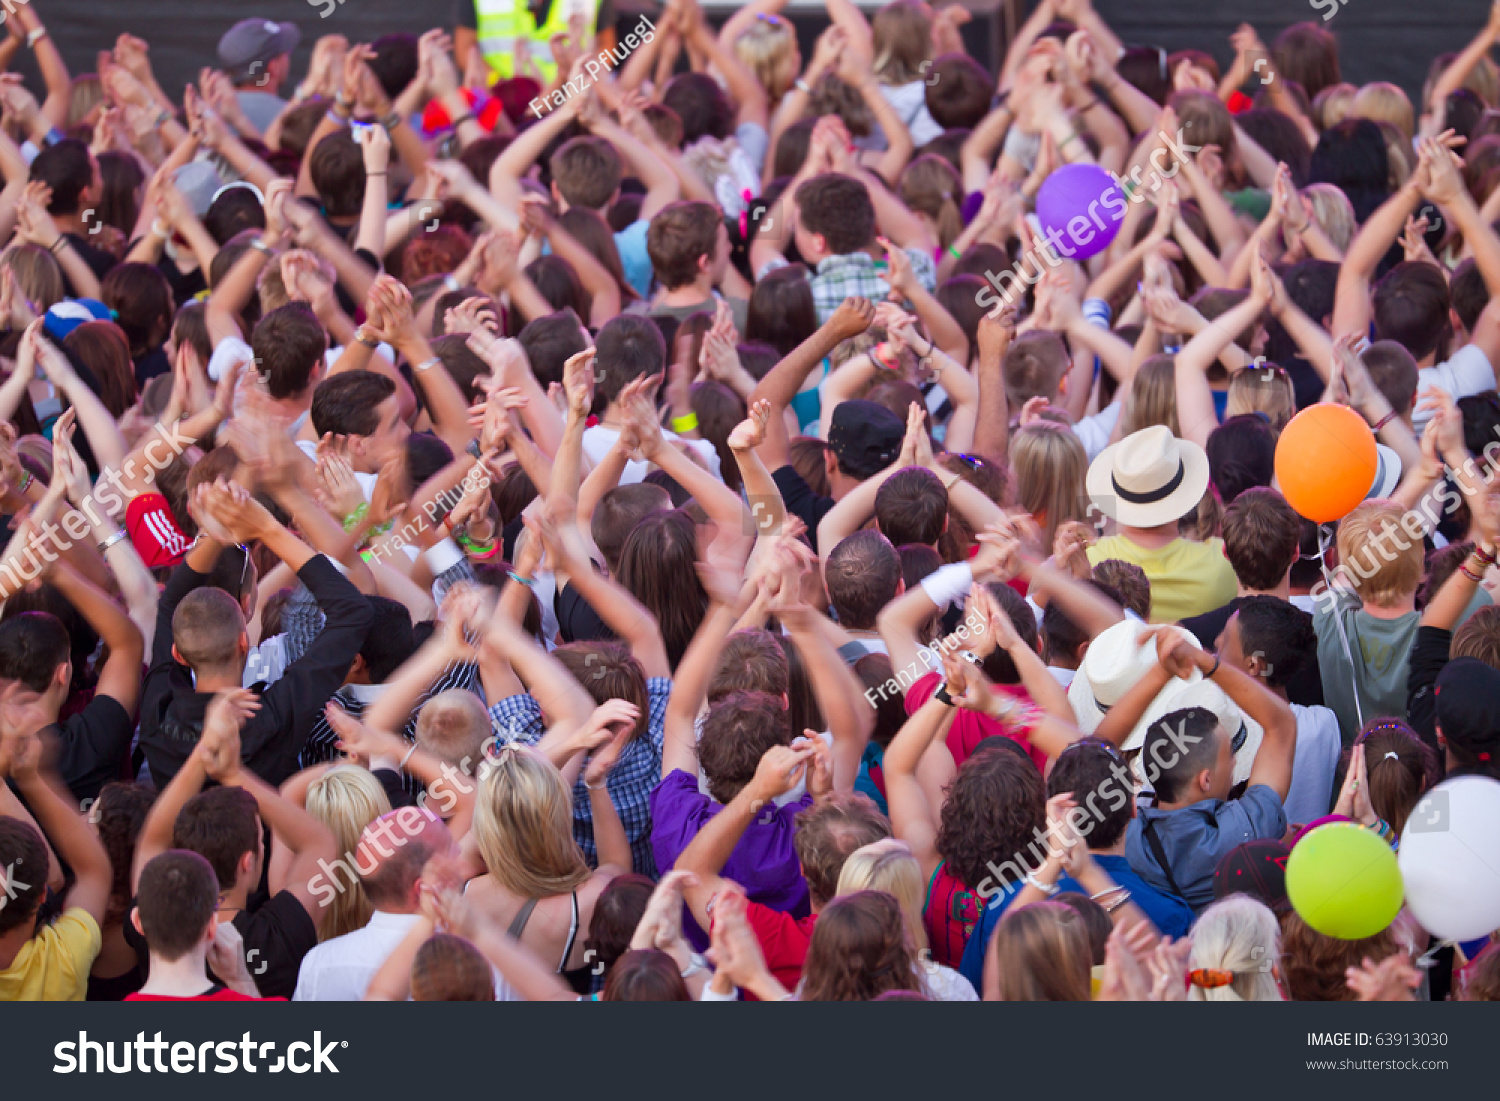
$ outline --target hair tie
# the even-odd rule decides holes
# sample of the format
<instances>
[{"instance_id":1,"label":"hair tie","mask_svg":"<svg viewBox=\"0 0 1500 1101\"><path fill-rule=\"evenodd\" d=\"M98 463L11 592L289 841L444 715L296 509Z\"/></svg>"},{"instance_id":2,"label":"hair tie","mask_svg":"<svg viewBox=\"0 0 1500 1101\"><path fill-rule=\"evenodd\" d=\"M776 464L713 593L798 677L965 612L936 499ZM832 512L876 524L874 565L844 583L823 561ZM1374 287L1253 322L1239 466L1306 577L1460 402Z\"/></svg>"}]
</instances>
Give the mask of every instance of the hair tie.
<instances>
[{"instance_id":1,"label":"hair tie","mask_svg":"<svg viewBox=\"0 0 1500 1101\"><path fill-rule=\"evenodd\" d=\"M1398 754L1394 751L1387 751L1383 759L1388 759L1399 760Z\"/></svg>"},{"instance_id":2,"label":"hair tie","mask_svg":"<svg viewBox=\"0 0 1500 1101\"><path fill-rule=\"evenodd\" d=\"M1233 983L1235 976L1234 971L1219 969L1195 969L1189 972L1189 978L1192 985L1205 989L1210 989L1228 986Z\"/></svg>"},{"instance_id":3,"label":"hair tie","mask_svg":"<svg viewBox=\"0 0 1500 1101\"><path fill-rule=\"evenodd\" d=\"M1489 762L1491 758L1490 752L1481 752L1476 755L1480 761Z\"/></svg>"}]
</instances>

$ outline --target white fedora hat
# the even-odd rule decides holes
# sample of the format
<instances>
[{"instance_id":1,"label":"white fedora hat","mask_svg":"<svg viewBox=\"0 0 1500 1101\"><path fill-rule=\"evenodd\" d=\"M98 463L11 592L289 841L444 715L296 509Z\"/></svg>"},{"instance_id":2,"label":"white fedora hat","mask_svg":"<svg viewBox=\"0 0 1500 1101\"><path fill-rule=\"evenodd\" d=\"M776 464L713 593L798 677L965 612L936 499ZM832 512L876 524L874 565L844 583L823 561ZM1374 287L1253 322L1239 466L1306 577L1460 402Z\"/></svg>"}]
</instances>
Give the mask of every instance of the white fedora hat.
<instances>
[{"instance_id":1,"label":"white fedora hat","mask_svg":"<svg viewBox=\"0 0 1500 1101\"><path fill-rule=\"evenodd\" d=\"M1155 642L1140 644L1137 640L1140 632L1148 626L1138 619L1128 617L1102 632L1090 644L1067 693L1081 732L1092 735L1108 710L1157 665ZM1144 740L1147 722L1155 712L1158 701L1181 690L1188 683L1173 678L1145 713L1121 747L1125 751L1137 750ZM1188 633L1189 644L1197 646L1197 641Z\"/></svg>"},{"instance_id":2,"label":"white fedora hat","mask_svg":"<svg viewBox=\"0 0 1500 1101\"><path fill-rule=\"evenodd\" d=\"M1142 429L1101 452L1090 465L1086 480L1087 491L1096 508L1122 525L1139 528L1152 528L1175 521L1192 510L1202 497L1209 483L1209 464L1203 449L1192 442L1176 438L1167 427L1158 425Z\"/></svg>"}]
</instances>

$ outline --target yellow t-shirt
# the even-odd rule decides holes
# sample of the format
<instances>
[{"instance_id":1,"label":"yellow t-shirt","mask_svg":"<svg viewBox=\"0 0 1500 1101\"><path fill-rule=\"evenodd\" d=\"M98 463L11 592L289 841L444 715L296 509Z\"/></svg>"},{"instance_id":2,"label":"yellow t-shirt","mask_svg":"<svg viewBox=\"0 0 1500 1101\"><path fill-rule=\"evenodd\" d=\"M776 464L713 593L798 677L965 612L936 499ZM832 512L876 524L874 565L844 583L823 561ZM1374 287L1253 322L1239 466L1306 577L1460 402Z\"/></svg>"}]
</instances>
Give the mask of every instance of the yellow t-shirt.
<instances>
[{"instance_id":1,"label":"yellow t-shirt","mask_svg":"<svg viewBox=\"0 0 1500 1101\"><path fill-rule=\"evenodd\" d=\"M1200 544L1180 537L1160 549L1145 548L1119 535L1103 537L1086 553L1091 566L1107 559L1119 559L1141 566L1151 585L1150 622L1173 623L1217 609L1235 598L1238 592L1237 579L1223 551L1223 541L1216 537Z\"/></svg>"},{"instance_id":2,"label":"yellow t-shirt","mask_svg":"<svg viewBox=\"0 0 1500 1101\"><path fill-rule=\"evenodd\" d=\"M64 912L52 925L41 928L20 950L10 967L0 972L0 1001L84 1001L91 967L101 948L101 932L95 919L85 909L74 907Z\"/></svg>"}]
</instances>

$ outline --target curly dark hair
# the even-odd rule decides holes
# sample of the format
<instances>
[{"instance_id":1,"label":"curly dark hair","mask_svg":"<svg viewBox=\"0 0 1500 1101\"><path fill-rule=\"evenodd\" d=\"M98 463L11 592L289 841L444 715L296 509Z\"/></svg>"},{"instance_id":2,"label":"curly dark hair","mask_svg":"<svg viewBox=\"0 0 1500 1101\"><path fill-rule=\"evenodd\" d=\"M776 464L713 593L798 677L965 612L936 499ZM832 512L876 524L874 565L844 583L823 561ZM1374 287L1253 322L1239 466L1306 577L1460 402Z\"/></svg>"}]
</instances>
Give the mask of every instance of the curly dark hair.
<instances>
[{"instance_id":1,"label":"curly dark hair","mask_svg":"<svg viewBox=\"0 0 1500 1101\"><path fill-rule=\"evenodd\" d=\"M112 882L108 908L103 925L108 926L123 921L130 905L132 861L137 840L156 796L155 792L137 783L113 781L102 788L95 804L97 811L95 818L99 838L109 856L112 867Z\"/></svg>"},{"instance_id":2,"label":"curly dark hair","mask_svg":"<svg viewBox=\"0 0 1500 1101\"><path fill-rule=\"evenodd\" d=\"M995 879L989 868L990 863L1010 861L1034 844L1045 824L1045 790L1042 775L1023 749L1010 739L998 738L985 739L961 768L949 788L943 804L935 846L951 873L972 890L986 878Z\"/></svg>"},{"instance_id":3,"label":"curly dark hair","mask_svg":"<svg viewBox=\"0 0 1500 1101\"><path fill-rule=\"evenodd\" d=\"M916 959L899 904L891 894L879 891L860 891L834 899L820 914L812 936L804 966L803 1001L870 1001L891 990L921 992L921 982L916 967Z\"/></svg>"}]
</instances>

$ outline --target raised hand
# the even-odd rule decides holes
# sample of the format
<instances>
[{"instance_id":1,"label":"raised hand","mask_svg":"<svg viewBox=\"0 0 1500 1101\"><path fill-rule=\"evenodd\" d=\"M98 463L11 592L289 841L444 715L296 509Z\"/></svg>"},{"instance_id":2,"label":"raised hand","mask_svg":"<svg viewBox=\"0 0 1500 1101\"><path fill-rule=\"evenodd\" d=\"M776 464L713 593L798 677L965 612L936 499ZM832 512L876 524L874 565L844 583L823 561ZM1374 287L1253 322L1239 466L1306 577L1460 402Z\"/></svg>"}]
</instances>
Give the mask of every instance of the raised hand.
<instances>
[{"instance_id":1,"label":"raised hand","mask_svg":"<svg viewBox=\"0 0 1500 1101\"><path fill-rule=\"evenodd\" d=\"M492 301L486 298L475 297L466 299L458 305L447 310L444 316L444 329L447 334L467 335L482 328L496 334L500 332L500 323L495 313Z\"/></svg>"},{"instance_id":2,"label":"raised hand","mask_svg":"<svg viewBox=\"0 0 1500 1101\"><path fill-rule=\"evenodd\" d=\"M745 452L752 451L764 442L766 429L771 412L771 406L769 401L762 399L753 403L745 420L741 421L731 432L726 443L732 451Z\"/></svg>"},{"instance_id":3,"label":"raised hand","mask_svg":"<svg viewBox=\"0 0 1500 1101\"><path fill-rule=\"evenodd\" d=\"M864 332L871 326L874 316L874 305L866 298L847 298L837 308L826 324L839 340L844 340Z\"/></svg>"},{"instance_id":4,"label":"raised hand","mask_svg":"<svg viewBox=\"0 0 1500 1101\"><path fill-rule=\"evenodd\" d=\"M253 691L241 688L218 692L205 712L202 734L195 750L211 778L224 782L240 769L240 731L245 721L258 712L262 704Z\"/></svg>"},{"instance_id":5,"label":"raised hand","mask_svg":"<svg viewBox=\"0 0 1500 1101\"><path fill-rule=\"evenodd\" d=\"M267 510L241 485L221 479L216 483L199 485L194 497L195 517L207 518L217 530L208 531L213 537L227 536L227 543L246 544L260 537L277 523Z\"/></svg>"}]
</instances>

